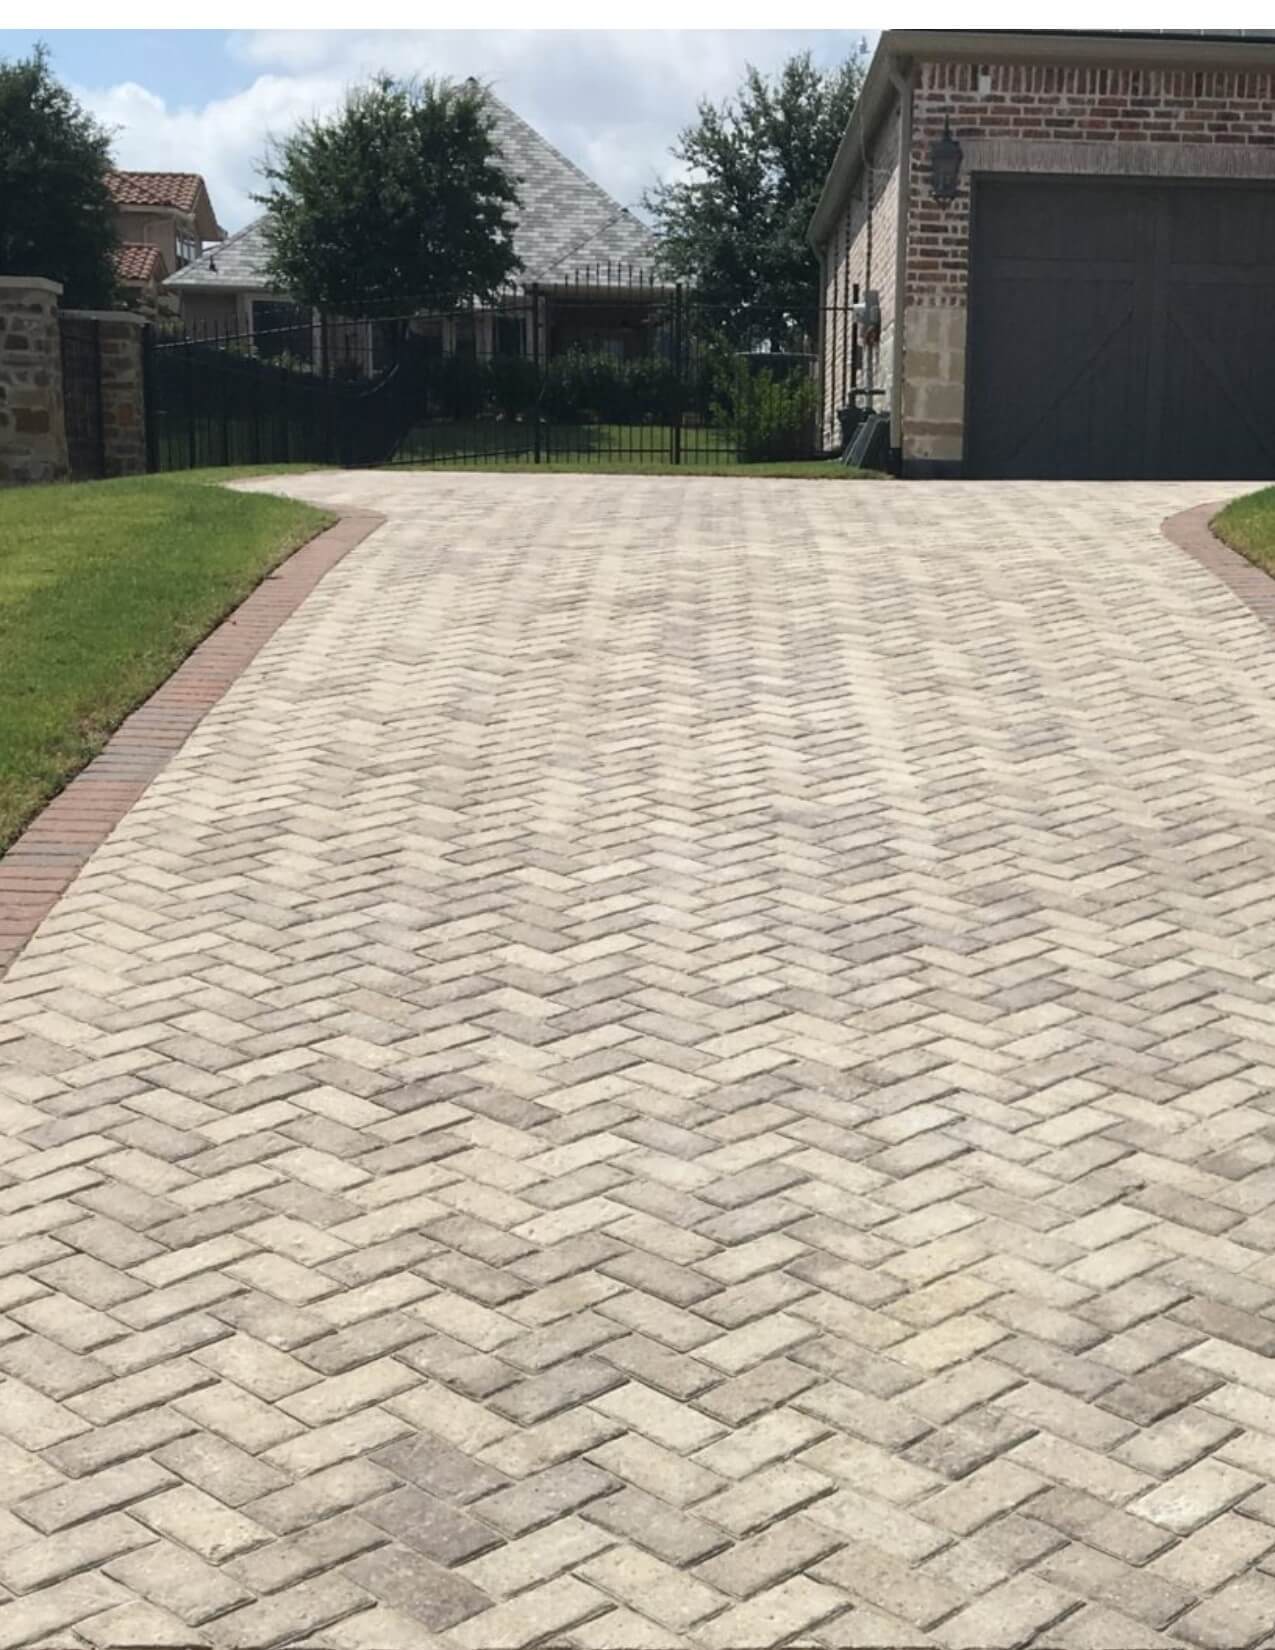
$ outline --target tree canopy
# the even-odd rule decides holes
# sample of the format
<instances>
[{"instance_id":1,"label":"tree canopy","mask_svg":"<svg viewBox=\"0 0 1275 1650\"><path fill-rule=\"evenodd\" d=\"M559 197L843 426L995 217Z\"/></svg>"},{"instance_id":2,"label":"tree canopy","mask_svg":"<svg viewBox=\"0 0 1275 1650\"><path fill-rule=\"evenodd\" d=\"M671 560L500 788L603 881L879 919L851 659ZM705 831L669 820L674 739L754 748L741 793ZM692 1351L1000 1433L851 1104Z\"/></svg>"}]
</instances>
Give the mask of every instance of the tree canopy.
<instances>
[{"instance_id":1,"label":"tree canopy","mask_svg":"<svg viewBox=\"0 0 1275 1650\"><path fill-rule=\"evenodd\" d=\"M818 263L806 239L811 216L862 84L866 49L862 47L838 68L820 70L808 52L792 57L770 77L750 66L735 97L720 105L701 101L695 123L682 130L670 153L689 170L686 178L661 182L647 192L644 203L660 239L662 267L670 277L695 282L707 297L722 302L724 322L734 337L794 346L814 337L819 306Z\"/></svg>"},{"instance_id":2,"label":"tree canopy","mask_svg":"<svg viewBox=\"0 0 1275 1650\"><path fill-rule=\"evenodd\" d=\"M352 312L426 298L442 306L492 294L520 268L512 243L518 192L496 146L483 89L474 82L398 80L384 72L352 92L335 116L309 120L275 146L260 168L269 190L255 198L267 208L272 276L280 289L321 308Z\"/></svg>"},{"instance_id":3,"label":"tree canopy","mask_svg":"<svg viewBox=\"0 0 1275 1650\"><path fill-rule=\"evenodd\" d=\"M106 182L111 166L111 135L51 73L47 47L40 43L28 58L0 61L0 274L42 276L63 283L63 302L69 306L107 307L117 300L113 255L118 244L114 202Z\"/></svg>"}]
</instances>

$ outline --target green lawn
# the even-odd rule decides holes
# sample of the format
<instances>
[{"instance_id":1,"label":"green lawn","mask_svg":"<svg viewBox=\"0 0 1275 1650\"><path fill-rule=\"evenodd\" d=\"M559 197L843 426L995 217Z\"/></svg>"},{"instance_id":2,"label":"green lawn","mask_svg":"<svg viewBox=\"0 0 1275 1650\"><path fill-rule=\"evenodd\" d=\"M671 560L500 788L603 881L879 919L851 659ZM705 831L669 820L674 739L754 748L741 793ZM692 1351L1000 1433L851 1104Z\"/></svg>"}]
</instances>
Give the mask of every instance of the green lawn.
<instances>
[{"instance_id":1,"label":"green lawn","mask_svg":"<svg viewBox=\"0 0 1275 1650\"><path fill-rule=\"evenodd\" d=\"M415 425L402 440L392 462L429 464L523 455L535 461L536 423L489 418L472 420L432 420ZM670 426L651 424L562 424L543 422L539 425L541 460L558 457L582 464L623 457L626 462L658 463L670 461L675 433ZM711 458L719 462L734 462L723 432L709 428L689 427L681 431L681 451L688 462Z\"/></svg>"},{"instance_id":2,"label":"green lawn","mask_svg":"<svg viewBox=\"0 0 1275 1650\"><path fill-rule=\"evenodd\" d=\"M673 432L669 426L603 424L541 425L539 462L536 458L534 426L516 421L480 420L424 423L411 430L387 467L474 468L503 472L523 469L557 472L820 478L845 480L879 476L879 472L852 470L828 460L772 463L740 463L722 430L688 425L681 432L681 464L672 463Z\"/></svg>"},{"instance_id":3,"label":"green lawn","mask_svg":"<svg viewBox=\"0 0 1275 1650\"><path fill-rule=\"evenodd\" d=\"M883 472L846 467L838 462L827 460L747 464L699 462L677 466L667 463L605 459L550 460L537 464L525 460L492 457L485 459L453 459L406 467L459 471L481 470L492 473L527 474L565 473L588 474L620 474L636 476L721 477L740 480L761 479L879 480L888 479ZM397 462L388 468L399 469L404 465Z\"/></svg>"},{"instance_id":4,"label":"green lawn","mask_svg":"<svg viewBox=\"0 0 1275 1650\"><path fill-rule=\"evenodd\" d=\"M335 469L332 465L316 462L280 462L254 465L249 464L212 467L200 467L196 469L167 472L167 479L204 484L222 484L236 480L291 474L307 474Z\"/></svg>"},{"instance_id":5,"label":"green lawn","mask_svg":"<svg viewBox=\"0 0 1275 1650\"><path fill-rule=\"evenodd\" d=\"M490 419L469 421L436 421L417 424L403 440L389 466L508 468L525 465L538 469L689 474L772 474L820 476L854 474L835 464L817 461L765 465L740 463L726 432L712 427L686 426L680 432L681 464L673 464L674 432L670 426L654 424L541 424L539 456L536 462L535 426L531 423Z\"/></svg>"},{"instance_id":6,"label":"green lawn","mask_svg":"<svg viewBox=\"0 0 1275 1650\"><path fill-rule=\"evenodd\" d=\"M1219 513L1211 523L1213 531L1226 544L1269 573L1275 574L1275 487L1269 487L1234 501Z\"/></svg>"},{"instance_id":7,"label":"green lawn","mask_svg":"<svg viewBox=\"0 0 1275 1650\"><path fill-rule=\"evenodd\" d=\"M28 821L103 745L112 730L166 678L201 639L279 562L333 518L309 506L271 495L236 493L172 476L0 491L0 853Z\"/></svg>"}]
</instances>

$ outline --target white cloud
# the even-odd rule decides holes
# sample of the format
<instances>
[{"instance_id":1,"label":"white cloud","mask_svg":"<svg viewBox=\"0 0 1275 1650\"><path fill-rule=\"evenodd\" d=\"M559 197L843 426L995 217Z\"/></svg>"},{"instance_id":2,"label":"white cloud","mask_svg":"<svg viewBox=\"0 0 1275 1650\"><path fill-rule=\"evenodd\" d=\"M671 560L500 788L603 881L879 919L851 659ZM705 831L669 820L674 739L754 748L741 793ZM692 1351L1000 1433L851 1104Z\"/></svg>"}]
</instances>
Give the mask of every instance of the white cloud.
<instances>
[{"instance_id":1,"label":"white cloud","mask_svg":"<svg viewBox=\"0 0 1275 1650\"><path fill-rule=\"evenodd\" d=\"M625 204L633 205L652 180L675 170L668 150L679 129L692 119L699 98L723 99L734 92L747 62L774 69L793 51L811 48L819 61L832 62L852 50L863 32L765 31L608 32L546 31L297 31L246 32L229 37L229 54L244 69L244 89L201 105L171 105L152 88L131 81L108 87L76 87L82 100L116 130L116 161L126 168L200 171L207 181L215 208L227 229L239 228L258 212L249 195L258 184L254 168L271 136L280 136L305 117L337 107L347 87L382 67L399 74L477 76Z\"/></svg>"},{"instance_id":2,"label":"white cloud","mask_svg":"<svg viewBox=\"0 0 1275 1650\"><path fill-rule=\"evenodd\" d=\"M322 76L290 77L263 75L235 95L196 107L171 106L149 89L130 81L104 89L76 88L78 97L115 131L114 153L117 164L127 170L196 170L203 175L222 225L233 231L252 219L259 211L249 195L259 184L254 168L271 135L280 135L311 114L337 106L344 92L343 81Z\"/></svg>"}]
</instances>

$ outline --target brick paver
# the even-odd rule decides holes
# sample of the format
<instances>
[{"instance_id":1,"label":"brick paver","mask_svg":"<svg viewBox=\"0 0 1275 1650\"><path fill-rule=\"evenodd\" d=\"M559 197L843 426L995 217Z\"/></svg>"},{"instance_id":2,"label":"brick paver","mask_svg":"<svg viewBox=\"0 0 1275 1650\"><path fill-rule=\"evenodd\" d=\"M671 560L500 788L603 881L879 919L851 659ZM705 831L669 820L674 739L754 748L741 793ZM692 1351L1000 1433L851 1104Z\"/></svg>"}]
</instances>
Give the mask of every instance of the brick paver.
<instances>
[{"instance_id":1,"label":"brick paver","mask_svg":"<svg viewBox=\"0 0 1275 1650\"><path fill-rule=\"evenodd\" d=\"M93 855L0 984L0 1645L307 1645L339 1650L925 1645L1250 1646L1275 1635L1275 635L1220 579L1160 535L1161 519L1210 498L1208 486L843 486L615 478L373 475L308 477L292 490L389 518L314 589Z\"/></svg>"}]
</instances>

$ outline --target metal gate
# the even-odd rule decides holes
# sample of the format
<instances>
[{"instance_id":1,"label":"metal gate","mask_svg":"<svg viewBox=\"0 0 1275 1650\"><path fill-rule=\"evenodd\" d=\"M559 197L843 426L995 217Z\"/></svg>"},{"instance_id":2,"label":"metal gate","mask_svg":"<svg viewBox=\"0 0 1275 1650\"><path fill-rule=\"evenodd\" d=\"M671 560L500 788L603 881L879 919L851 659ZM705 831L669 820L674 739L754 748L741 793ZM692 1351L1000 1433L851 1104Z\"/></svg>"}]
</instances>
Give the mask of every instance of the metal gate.
<instances>
[{"instance_id":1,"label":"metal gate","mask_svg":"<svg viewBox=\"0 0 1275 1650\"><path fill-rule=\"evenodd\" d=\"M94 318L64 314L60 316L63 401L69 466L72 480L98 479L104 475L104 442L102 404L100 325Z\"/></svg>"},{"instance_id":2,"label":"metal gate","mask_svg":"<svg viewBox=\"0 0 1275 1650\"><path fill-rule=\"evenodd\" d=\"M521 287L454 308L406 303L379 314L324 316L299 308L278 327L258 304L250 332L152 333L148 353L150 462L157 469L294 460L356 465L551 464L686 467L810 459L821 451L817 334L796 323L768 330L698 293L644 279L620 280L600 277ZM847 334L848 315L832 308L819 317L819 330Z\"/></svg>"}]
</instances>

